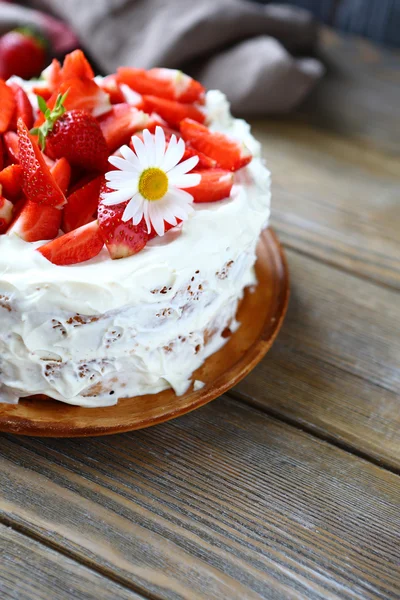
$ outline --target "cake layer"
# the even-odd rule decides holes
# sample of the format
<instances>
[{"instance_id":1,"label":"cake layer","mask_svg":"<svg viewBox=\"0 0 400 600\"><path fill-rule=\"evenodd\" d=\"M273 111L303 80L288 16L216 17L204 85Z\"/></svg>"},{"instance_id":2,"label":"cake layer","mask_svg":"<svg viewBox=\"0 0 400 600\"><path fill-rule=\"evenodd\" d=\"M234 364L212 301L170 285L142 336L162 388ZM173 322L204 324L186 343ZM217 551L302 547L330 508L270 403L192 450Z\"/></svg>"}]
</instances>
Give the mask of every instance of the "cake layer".
<instances>
[{"instance_id":1,"label":"cake layer","mask_svg":"<svg viewBox=\"0 0 400 600\"><path fill-rule=\"evenodd\" d=\"M34 250L42 243L29 244L14 236L0 236L0 399L11 402L33 394L44 394L67 403L85 406L103 406L113 404L120 398L157 392L172 386L178 395L188 388L192 373L227 340L223 334L226 327L236 328L235 313L245 287L254 283L255 249L261 230L267 225L270 205L269 174L260 156L259 144L251 135L247 123L231 117L226 99L220 92L212 91L207 94L206 106L211 120L210 128L231 134L243 140L255 156L248 166L235 174L235 183L230 198L221 202L194 205L195 211L182 227L152 240L139 254L112 262L106 250L90 261L77 265L62 267L54 265Z\"/></svg>"}]
</instances>

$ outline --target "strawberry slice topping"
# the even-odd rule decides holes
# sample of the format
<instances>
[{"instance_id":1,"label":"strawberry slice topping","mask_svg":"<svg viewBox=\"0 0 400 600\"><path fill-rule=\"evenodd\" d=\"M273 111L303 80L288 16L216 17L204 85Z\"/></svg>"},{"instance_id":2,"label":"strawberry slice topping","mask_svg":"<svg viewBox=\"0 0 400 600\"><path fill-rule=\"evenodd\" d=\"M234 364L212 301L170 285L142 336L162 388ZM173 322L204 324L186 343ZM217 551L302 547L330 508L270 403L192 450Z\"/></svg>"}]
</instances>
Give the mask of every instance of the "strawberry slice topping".
<instances>
[{"instance_id":1,"label":"strawberry slice topping","mask_svg":"<svg viewBox=\"0 0 400 600\"><path fill-rule=\"evenodd\" d=\"M63 206L66 202L65 196L52 176L39 147L30 134L23 121L19 118L18 122L19 148L19 158L23 171L23 178L22 187L24 192L28 199L38 203L58 207Z\"/></svg>"},{"instance_id":2,"label":"strawberry slice topping","mask_svg":"<svg viewBox=\"0 0 400 600\"><path fill-rule=\"evenodd\" d=\"M7 167L0 172L0 188L1 192L8 198L12 200L17 199L21 192L22 186L22 180L23 176L22 167L18 164L12 164Z\"/></svg>"},{"instance_id":3,"label":"strawberry slice topping","mask_svg":"<svg viewBox=\"0 0 400 600\"><path fill-rule=\"evenodd\" d=\"M61 76L64 81L75 78L82 79L88 78L89 79L94 79L94 73L91 67L82 50L78 49L66 55L61 72Z\"/></svg>"},{"instance_id":4,"label":"strawberry slice topping","mask_svg":"<svg viewBox=\"0 0 400 600\"><path fill-rule=\"evenodd\" d=\"M205 120L205 114L195 106L191 104L186 104L171 100L154 96L145 95L143 98L145 106L145 110L148 112L155 112L171 125L178 128L182 120L188 118L203 124Z\"/></svg>"},{"instance_id":5,"label":"strawberry slice topping","mask_svg":"<svg viewBox=\"0 0 400 600\"><path fill-rule=\"evenodd\" d=\"M252 156L249 150L243 143L224 134L219 132L212 132L205 126L190 119L185 119L180 126L181 134L185 141L190 142L191 146L215 160L221 168L228 170L235 171L245 166L250 163Z\"/></svg>"},{"instance_id":6,"label":"strawberry slice topping","mask_svg":"<svg viewBox=\"0 0 400 600\"><path fill-rule=\"evenodd\" d=\"M51 173L56 182L65 196L69 187L71 176L71 168L68 162L65 157L63 157L56 161L54 165L51 169Z\"/></svg>"},{"instance_id":7,"label":"strawberry slice topping","mask_svg":"<svg viewBox=\"0 0 400 600\"><path fill-rule=\"evenodd\" d=\"M10 87L6 84L4 80L0 79L0 108L1 106L0 115L0 133L4 133L8 128L13 115L15 110L16 104L13 92Z\"/></svg>"},{"instance_id":8,"label":"strawberry slice topping","mask_svg":"<svg viewBox=\"0 0 400 600\"><path fill-rule=\"evenodd\" d=\"M18 134L13 131L6 131L3 136L5 151L6 155L10 163L19 163L19 141Z\"/></svg>"},{"instance_id":9,"label":"strawberry slice topping","mask_svg":"<svg viewBox=\"0 0 400 600\"><path fill-rule=\"evenodd\" d=\"M68 196L66 205L63 210L62 229L65 232L69 232L92 221L96 213L99 201L101 187L104 183L104 176L100 176L87 182Z\"/></svg>"},{"instance_id":10,"label":"strawberry slice topping","mask_svg":"<svg viewBox=\"0 0 400 600\"><path fill-rule=\"evenodd\" d=\"M62 266L80 263L91 259L98 255L103 248L104 242L99 230L99 225L97 221L92 222L59 237L44 245L37 249L45 258L54 264Z\"/></svg>"},{"instance_id":11,"label":"strawberry slice topping","mask_svg":"<svg viewBox=\"0 0 400 600\"><path fill-rule=\"evenodd\" d=\"M124 83L141 94L146 95L156 96L185 103L203 102L205 93L204 87L197 81L178 70L162 68L155 68L148 70L126 67L119 67L117 74L117 78L120 83Z\"/></svg>"},{"instance_id":12,"label":"strawberry slice topping","mask_svg":"<svg viewBox=\"0 0 400 600\"><path fill-rule=\"evenodd\" d=\"M8 85L11 89L14 96L16 106L11 120L9 126L10 129L16 130L18 118L21 117L24 122L28 128L31 128L33 124L33 110L31 104L25 91L18 84L14 82L10 82Z\"/></svg>"},{"instance_id":13,"label":"strawberry slice topping","mask_svg":"<svg viewBox=\"0 0 400 600\"><path fill-rule=\"evenodd\" d=\"M28 200L24 202L22 208L14 221L8 231L9 234L13 233L17 235L27 242L32 242L44 240L50 240L56 237L60 228L62 212L58 209L52 206L42 205Z\"/></svg>"},{"instance_id":14,"label":"strawberry slice topping","mask_svg":"<svg viewBox=\"0 0 400 600\"><path fill-rule=\"evenodd\" d=\"M117 80L116 75L111 74L105 77L98 83L99 87L105 92L108 93L110 100L112 104L116 104L125 102L124 95Z\"/></svg>"},{"instance_id":15,"label":"strawberry slice topping","mask_svg":"<svg viewBox=\"0 0 400 600\"><path fill-rule=\"evenodd\" d=\"M196 171L201 175L201 181L199 185L187 190L193 197L195 203L213 202L222 200L229 197L233 185L234 175L231 171L227 171L219 168L214 168L200 171Z\"/></svg>"},{"instance_id":16,"label":"strawberry slice topping","mask_svg":"<svg viewBox=\"0 0 400 600\"><path fill-rule=\"evenodd\" d=\"M7 230L12 220L14 208L14 205L7 199L0 194L0 234L4 234Z\"/></svg>"},{"instance_id":17,"label":"strawberry slice topping","mask_svg":"<svg viewBox=\"0 0 400 600\"><path fill-rule=\"evenodd\" d=\"M126 222L122 222L122 216L127 203L111 206L106 206L100 201L98 209L98 219L100 227L100 231L109 253L112 259L117 259L127 257L137 253L144 248L150 238L144 219L136 226L132 225L132 221Z\"/></svg>"},{"instance_id":18,"label":"strawberry slice topping","mask_svg":"<svg viewBox=\"0 0 400 600\"><path fill-rule=\"evenodd\" d=\"M118 148L127 142L134 133L146 127L150 117L136 108L126 103L121 103L113 106L111 111L99 119L100 126L110 152L114 152Z\"/></svg>"}]
</instances>

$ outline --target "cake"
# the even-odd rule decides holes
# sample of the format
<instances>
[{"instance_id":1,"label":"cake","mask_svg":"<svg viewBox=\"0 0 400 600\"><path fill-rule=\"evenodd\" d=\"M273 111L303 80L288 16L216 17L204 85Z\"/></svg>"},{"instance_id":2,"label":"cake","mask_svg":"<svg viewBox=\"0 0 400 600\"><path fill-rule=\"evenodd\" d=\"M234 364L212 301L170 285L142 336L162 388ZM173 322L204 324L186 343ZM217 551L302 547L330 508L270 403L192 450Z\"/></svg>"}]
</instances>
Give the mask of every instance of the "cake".
<instances>
[{"instance_id":1,"label":"cake","mask_svg":"<svg viewBox=\"0 0 400 600\"><path fill-rule=\"evenodd\" d=\"M245 288L256 284L254 268L258 238L268 223L270 199L270 176L247 122L232 117L226 97L219 91L204 92L199 83L172 69L120 69L116 75L96 79L82 53L77 50L65 60L63 68L55 60L36 83L13 79L0 85L0 107L7 106L8 88L15 97L8 123L0 117L0 127L3 133L5 167L0 173L2 192L0 203L0 321L0 401L13 403L30 396L41 395L66 403L88 407L109 406L123 398L156 393L171 387L180 396L194 384L196 390L203 385L191 377L205 359L221 348L240 325L235 318ZM86 112L87 118L98 121L103 137L85 156L68 141L67 150L59 151L63 144L57 119L65 119L70 111ZM133 169L142 150L148 170L154 162L166 165L174 153L188 165L175 171L176 189L168 205L141 199L130 205L125 196L131 189L156 196L162 194L163 176L151 171L152 180L145 180L142 172ZM104 138L111 158L106 166L98 159L93 168L89 160L103 145ZM128 179L130 171L141 178L135 183ZM161 142L169 154L160 157ZM82 86L96 91L85 96ZM61 113L52 120L50 111ZM42 141L44 123L48 130ZM32 172L33 164L42 171ZM125 118L128 104L130 119Z\"/></svg>"}]
</instances>

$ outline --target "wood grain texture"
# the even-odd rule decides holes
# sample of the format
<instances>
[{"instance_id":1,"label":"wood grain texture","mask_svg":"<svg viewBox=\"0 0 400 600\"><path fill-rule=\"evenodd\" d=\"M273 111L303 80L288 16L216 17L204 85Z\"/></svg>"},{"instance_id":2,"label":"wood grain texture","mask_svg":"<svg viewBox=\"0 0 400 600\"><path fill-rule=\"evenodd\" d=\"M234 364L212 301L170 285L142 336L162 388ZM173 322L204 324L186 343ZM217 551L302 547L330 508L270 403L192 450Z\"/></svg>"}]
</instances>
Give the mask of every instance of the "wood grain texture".
<instances>
[{"instance_id":1,"label":"wood grain texture","mask_svg":"<svg viewBox=\"0 0 400 600\"><path fill-rule=\"evenodd\" d=\"M358 278L288 250L292 292L286 322L273 349L254 371L235 388L235 394L276 415L295 422L328 438L347 445L400 471L400 295L396 292Z\"/></svg>"},{"instance_id":2,"label":"wood grain texture","mask_svg":"<svg viewBox=\"0 0 400 600\"><path fill-rule=\"evenodd\" d=\"M98 439L64 440L2 437L0 471L3 475L1 514L44 541L61 548L88 565L96 564L128 585L135 585L157 598L227 600L264 598L280 600L296 598L319 599L400 599L400 523L399 516L400 478L390 473L232 400L222 398L175 421L146 430Z\"/></svg>"},{"instance_id":3,"label":"wood grain texture","mask_svg":"<svg viewBox=\"0 0 400 600\"><path fill-rule=\"evenodd\" d=\"M144 598L91 570L32 539L10 528L0 524L0 596L1 600L129 600L139 600Z\"/></svg>"}]
</instances>

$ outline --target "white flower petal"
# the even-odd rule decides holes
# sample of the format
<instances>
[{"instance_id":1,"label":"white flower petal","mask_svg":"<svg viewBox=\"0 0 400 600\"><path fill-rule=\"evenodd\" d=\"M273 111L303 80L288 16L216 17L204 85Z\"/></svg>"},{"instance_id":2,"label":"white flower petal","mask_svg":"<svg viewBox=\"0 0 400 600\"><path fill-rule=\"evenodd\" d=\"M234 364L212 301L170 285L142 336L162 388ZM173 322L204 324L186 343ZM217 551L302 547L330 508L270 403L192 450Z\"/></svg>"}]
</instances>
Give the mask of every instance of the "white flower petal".
<instances>
[{"instance_id":1,"label":"white flower petal","mask_svg":"<svg viewBox=\"0 0 400 600\"><path fill-rule=\"evenodd\" d=\"M145 199L144 201L141 195L138 203L136 212L135 213L132 217L132 221L135 226L139 224L142 220L144 215L144 205Z\"/></svg>"},{"instance_id":2,"label":"white flower petal","mask_svg":"<svg viewBox=\"0 0 400 600\"><path fill-rule=\"evenodd\" d=\"M147 201L146 200L143 204L143 214L147 227L147 233L151 234L151 223L149 217L148 208L149 210L149 202Z\"/></svg>"},{"instance_id":3,"label":"white flower petal","mask_svg":"<svg viewBox=\"0 0 400 600\"><path fill-rule=\"evenodd\" d=\"M149 166L148 157L145 146L141 139L137 136L132 136L132 143L134 147L135 151L140 163L141 167L141 169L145 169Z\"/></svg>"},{"instance_id":4,"label":"white flower petal","mask_svg":"<svg viewBox=\"0 0 400 600\"><path fill-rule=\"evenodd\" d=\"M164 159L160 167L162 169L166 172L169 172L174 166L178 164L182 157L184 153L185 149L185 144L183 139L176 140L176 136L172 134L172 136L165 154Z\"/></svg>"},{"instance_id":5,"label":"white flower petal","mask_svg":"<svg viewBox=\"0 0 400 600\"><path fill-rule=\"evenodd\" d=\"M102 201L105 206L109 206L116 205L131 199L132 195L129 190L128 193L124 188L123 190L113 191L115 192L107 193L102 195Z\"/></svg>"},{"instance_id":6,"label":"white flower petal","mask_svg":"<svg viewBox=\"0 0 400 600\"><path fill-rule=\"evenodd\" d=\"M163 219L162 209L158 206L158 202L150 202L148 208L149 217L154 228L158 236L163 236L165 232L164 217Z\"/></svg>"},{"instance_id":7,"label":"white flower petal","mask_svg":"<svg viewBox=\"0 0 400 600\"><path fill-rule=\"evenodd\" d=\"M137 173L137 168L132 164L123 158L116 156L111 155L108 159L108 162L122 171L128 171L132 172Z\"/></svg>"},{"instance_id":8,"label":"white flower petal","mask_svg":"<svg viewBox=\"0 0 400 600\"><path fill-rule=\"evenodd\" d=\"M116 181L124 181L128 182L133 180L131 179L138 179L138 174L136 174L130 171L121 171L113 170L115 171L110 171L105 174L105 176L106 180L111 181L115 180Z\"/></svg>"},{"instance_id":9,"label":"white flower petal","mask_svg":"<svg viewBox=\"0 0 400 600\"><path fill-rule=\"evenodd\" d=\"M170 184L180 188L188 188L198 186L201 180L201 175L196 173L186 174L175 176L168 177Z\"/></svg>"},{"instance_id":10,"label":"white flower petal","mask_svg":"<svg viewBox=\"0 0 400 600\"><path fill-rule=\"evenodd\" d=\"M108 182L107 186L109 189L116 190L125 190L127 195L131 195L129 196L132 197L138 192L138 180L133 180L128 185L125 181L120 182L116 181L110 182Z\"/></svg>"},{"instance_id":11,"label":"white flower petal","mask_svg":"<svg viewBox=\"0 0 400 600\"><path fill-rule=\"evenodd\" d=\"M139 172L141 168L140 162L137 156L129 146L125 145L120 148L120 152L125 159L134 166L136 167Z\"/></svg>"},{"instance_id":12,"label":"white flower petal","mask_svg":"<svg viewBox=\"0 0 400 600\"><path fill-rule=\"evenodd\" d=\"M155 145L154 138L147 128L143 132L143 136L144 144L147 156L148 164L148 166L157 166L155 163Z\"/></svg>"},{"instance_id":13,"label":"white flower petal","mask_svg":"<svg viewBox=\"0 0 400 600\"><path fill-rule=\"evenodd\" d=\"M165 134L163 128L157 125L155 136L155 163L157 166L161 165L166 150L165 145Z\"/></svg>"},{"instance_id":14,"label":"white flower petal","mask_svg":"<svg viewBox=\"0 0 400 600\"><path fill-rule=\"evenodd\" d=\"M169 191L168 193L171 194L174 199L174 201L184 205L185 204L191 204L193 201L193 197L190 193L183 190L174 186L170 186Z\"/></svg>"},{"instance_id":15,"label":"white flower petal","mask_svg":"<svg viewBox=\"0 0 400 600\"><path fill-rule=\"evenodd\" d=\"M177 164L174 168L169 171L168 176L171 178L180 175L185 174L192 170L197 164L199 160L199 156L193 156L181 163Z\"/></svg>"}]
</instances>

